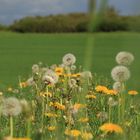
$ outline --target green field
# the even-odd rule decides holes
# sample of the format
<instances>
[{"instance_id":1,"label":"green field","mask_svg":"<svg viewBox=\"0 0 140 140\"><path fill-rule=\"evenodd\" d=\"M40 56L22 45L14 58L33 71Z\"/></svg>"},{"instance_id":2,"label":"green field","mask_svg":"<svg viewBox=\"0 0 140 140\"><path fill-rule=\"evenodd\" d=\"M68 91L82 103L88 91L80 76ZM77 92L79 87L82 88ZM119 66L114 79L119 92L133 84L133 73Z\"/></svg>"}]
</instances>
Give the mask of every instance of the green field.
<instances>
[{"instance_id":1,"label":"green field","mask_svg":"<svg viewBox=\"0 0 140 140\"><path fill-rule=\"evenodd\" d=\"M87 43L87 34L21 34L1 32L0 35L0 85L2 86L4 85L9 86L15 84L18 80L18 76L21 76L22 78L27 77L30 73L32 64L40 62L40 61L48 65L61 63L62 56L66 53L73 53L77 58L77 64L82 66L84 59L84 53L86 49ZM130 69L132 75L129 81L129 89L139 89L140 78L139 77L140 67L139 63L140 57L140 33L122 33L116 32L118 33L98 33L94 35L95 43L94 41L93 58L92 56L93 62L92 71L100 75L104 75L110 79L110 72L112 68L117 64L114 59L116 55L119 51L129 51L133 53L135 57L135 61L132 65Z\"/></svg>"}]
</instances>

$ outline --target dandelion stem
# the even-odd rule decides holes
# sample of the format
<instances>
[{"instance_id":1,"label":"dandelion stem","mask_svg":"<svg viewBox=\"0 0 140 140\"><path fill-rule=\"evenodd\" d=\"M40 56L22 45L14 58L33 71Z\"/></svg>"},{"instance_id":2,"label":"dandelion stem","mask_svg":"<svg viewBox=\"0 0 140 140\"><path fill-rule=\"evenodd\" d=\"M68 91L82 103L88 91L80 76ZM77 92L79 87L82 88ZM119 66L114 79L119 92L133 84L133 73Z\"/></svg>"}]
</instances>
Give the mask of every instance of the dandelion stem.
<instances>
[{"instance_id":1,"label":"dandelion stem","mask_svg":"<svg viewBox=\"0 0 140 140\"><path fill-rule=\"evenodd\" d=\"M10 114L10 136L13 137L13 118Z\"/></svg>"},{"instance_id":2,"label":"dandelion stem","mask_svg":"<svg viewBox=\"0 0 140 140\"><path fill-rule=\"evenodd\" d=\"M27 121L27 138L30 138L30 133L31 123L29 118Z\"/></svg>"}]
</instances>

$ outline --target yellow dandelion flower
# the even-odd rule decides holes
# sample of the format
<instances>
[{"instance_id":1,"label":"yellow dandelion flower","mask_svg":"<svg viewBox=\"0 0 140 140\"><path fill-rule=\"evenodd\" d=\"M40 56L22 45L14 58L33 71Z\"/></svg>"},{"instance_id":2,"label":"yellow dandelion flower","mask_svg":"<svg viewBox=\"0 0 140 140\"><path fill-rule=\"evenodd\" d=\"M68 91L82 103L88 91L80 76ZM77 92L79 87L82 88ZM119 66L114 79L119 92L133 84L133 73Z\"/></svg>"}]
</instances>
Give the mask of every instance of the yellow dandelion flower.
<instances>
[{"instance_id":1,"label":"yellow dandelion flower","mask_svg":"<svg viewBox=\"0 0 140 140\"><path fill-rule=\"evenodd\" d=\"M84 132L80 134L82 135L81 136L83 140L89 140L93 139L93 137L92 133L88 132Z\"/></svg>"},{"instance_id":2,"label":"yellow dandelion flower","mask_svg":"<svg viewBox=\"0 0 140 140\"><path fill-rule=\"evenodd\" d=\"M118 133L122 134L120 133L123 133L123 130L119 125L111 123L106 123L104 124L99 128L100 130L108 133L108 132L112 133L113 132Z\"/></svg>"},{"instance_id":3,"label":"yellow dandelion flower","mask_svg":"<svg viewBox=\"0 0 140 140\"><path fill-rule=\"evenodd\" d=\"M104 93L108 92L108 88L104 86L99 85L98 87L97 85L95 89L97 93L98 92Z\"/></svg>"},{"instance_id":4,"label":"yellow dandelion flower","mask_svg":"<svg viewBox=\"0 0 140 140\"><path fill-rule=\"evenodd\" d=\"M20 82L19 84L20 88L24 88L27 87L27 83L25 82Z\"/></svg>"},{"instance_id":5,"label":"yellow dandelion flower","mask_svg":"<svg viewBox=\"0 0 140 140\"><path fill-rule=\"evenodd\" d=\"M56 67L55 70L56 74L59 76L61 76L63 74L64 70L64 69L60 67Z\"/></svg>"},{"instance_id":6,"label":"yellow dandelion flower","mask_svg":"<svg viewBox=\"0 0 140 140\"><path fill-rule=\"evenodd\" d=\"M90 120L87 118L81 118L77 121L84 123L86 123Z\"/></svg>"},{"instance_id":7,"label":"yellow dandelion flower","mask_svg":"<svg viewBox=\"0 0 140 140\"><path fill-rule=\"evenodd\" d=\"M47 129L50 131L52 131L56 130L56 127L54 126L49 126Z\"/></svg>"},{"instance_id":8,"label":"yellow dandelion flower","mask_svg":"<svg viewBox=\"0 0 140 140\"><path fill-rule=\"evenodd\" d=\"M40 96L45 97L52 97L52 93L50 92L42 92L41 91Z\"/></svg>"},{"instance_id":9,"label":"yellow dandelion flower","mask_svg":"<svg viewBox=\"0 0 140 140\"><path fill-rule=\"evenodd\" d=\"M137 95L138 93L138 92L134 90L132 90L128 91L128 94L131 95Z\"/></svg>"},{"instance_id":10,"label":"yellow dandelion flower","mask_svg":"<svg viewBox=\"0 0 140 140\"><path fill-rule=\"evenodd\" d=\"M106 94L112 95L116 95L117 93L117 91L108 89L106 92Z\"/></svg>"},{"instance_id":11,"label":"yellow dandelion flower","mask_svg":"<svg viewBox=\"0 0 140 140\"><path fill-rule=\"evenodd\" d=\"M66 129L65 131L65 135L72 136L73 137L77 137L81 135L81 132L80 131L75 129L71 130Z\"/></svg>"},{"instance_id":12,"label":"yellow dandelion flower","mask_svg":"<svg viewBox=\"0 0 140 140\"><path fill-rule=\"evenodd\" d=\"M61 110L65 110L65 106L57 102L56 101L53 105L54 107Z\"/></svg>"},{"instance_id":13,"label":"yellow dandelion flower","mask_svg":"<svg viewBox=\"0 0 140 140\"><path fill-rule=\"evenodd\" d=\"M86 98L89 99L96 99L96 96L94 95L86 95Z\"/></svg>"},{"instance_id":14,"label":"yellow dandelion flower","mask_svg":"<svg viewBox=\"0 0 140 140\"><path fill-rule=\"evenodd\" d=\"M79 103L75 103L73 107L73 109L79 110L80 108L84 108L86 106L84 105Z\"/></svg>"},{"instance_id":15,"label":"yellow dandelion flower","mask_svg":"<svg viewBox=\"0 0 140 140\"><path fill-rule=\"evenodd\" d=\"M58 117L58 115L54 113L45 113L45 116L50 117L48 118Z\"/></svg>"},{"instance_id":16,"label":"yellow dandelion flower","mask_svg":"<svg viewBox=\"0 0 140 140\"><path fill-rule=\"evenodd\" d=\"M75 77L80 77L82 75L79 73L75 73L77 74L73 74L70 76L77 78Z\"/></svg>"}]
</instances>

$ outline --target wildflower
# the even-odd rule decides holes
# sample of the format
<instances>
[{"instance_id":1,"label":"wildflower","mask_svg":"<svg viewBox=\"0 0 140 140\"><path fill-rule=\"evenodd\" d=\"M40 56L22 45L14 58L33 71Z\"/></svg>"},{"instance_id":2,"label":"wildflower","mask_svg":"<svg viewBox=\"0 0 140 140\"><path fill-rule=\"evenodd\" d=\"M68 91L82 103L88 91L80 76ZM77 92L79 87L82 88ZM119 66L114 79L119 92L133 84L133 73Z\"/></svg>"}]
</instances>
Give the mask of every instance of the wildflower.
<instances>
[{"instance_id":1,"label":"wildflower","mask_svg":"<svg viewBox=\"0 0 140 140\"><path fill-rule=\"evenodd\" d=\"M86 98L89 99L96 99L96 96L94 95L86 95Z\"/></svg>"},{"instance_id":2,"label":"wildflower","mask_svg":"<svg viewBox=\"0 0 140 140\"><path fill-rule=\"evenodd\" d=\"M80 134L82 135L81 136L83 140L89 140L93 139L93 137L92 133L88 132L84 132Z\"/></svg>"},{"instance_id":3,"label":"wildflower","mask_svg":"<svg viewBox=\"0 0 140 140\"><path fill-rule=\"evenodd\" d=\"M70 53L69 53L65 55L64 56L62 60L64 65L68 66L73 65L76 61L76 59L74 55Z\"/></svg>"},{"instance_id":4,"label":"wildflower","mask_svg":"<svg viewBox=\"0 0 140 140\"><path fill-rule=\"evenodd\" d=\"M54 126L49 126L47 129L50 131L52 131L56 130L56 127Z\"/></svg>"},{"instance_id":5,"label":"wildflower","mask_svg":"<svg viewBox=\"0 0 140 140\"><path fill-rule=\"evenodd\" d=\"M55 85L57 83L59 78L57 74L53 71L49 69L45 74L45 76L48 76L52 78L54 82Z\"/></svg>"},{"instance_id":6,"label":"wildflower","mask_svg":"<svg viewBox=\"0 0 140 140\"><path fill-rule=\"evenodd\" d=\"M81 76L81 74L79 73L75 73L77 74L73 74L70 76L76 78Z\"/></svg>"},{"instance_id":7,"label":"wildflower","mask_svg":"<svg viewBox=\"0 0 140 140\"><path fill-rule=\"evenodd\" d=\"M87 118L81 118L77 121L84 123L86 123L90 120Z\"/></svg>"},{"instance_id":8,"label":"wildflower","mask_svg":"<svg viewBox=\"0 0 140 140\"><path fill-rule=\"evenodd\" d=\"M122 88L122 84L119 82L115 82L113 85L113 89L118 92L121 92Z\"/></svg>"},{"instance_id":9,"label":"wildflower","mask_svg":"<svg viewBox=\"0 0 140 140\"><path fill-rule=\"evenodd\" d=\"M62 67L57 67L56 66L55 71L58 76L61 76L63 74L64 70Z\"/></svg>"},{"instance_id":10,"label":"wildflower","mask_svg":"<svg viewBox=\"0 0 140 140\"><path fill-rule=\"evenodd\" d=\"M20 82L19 84L20 88L24 88L27 87L27 83L25 82Z\"/></svg>"},{"instance_id":11,"label":"wildflower","mask_svg":"<svg viewBox=\"0 0 140 140\"><path fill-rule=\"evenodd\" d=\"M131 95L137 95L138 93L138 92L134 90L132 90L128 91L128 94Z\"/></svg>"},{"instance_id":12,"label":"wildflower","mask_svg":"<svg viewBox=\"0 0 140 140\"><path fill-rule=\"evenodd\" d=\"M79 103L75 103L73 107L74 109L79 110L81 108L85 107L85 105Z\"/></svg>"},{"instance_id":13,"label":"wildflower","mask_svg":"<svg viewBox=\"0 0 140 140\"><path fill-rule=\"evenodd\" d=\"M27 86L31 86L35 85L35 82L32 76L31 78L29 78L26 82Z\"/></svg>"},{"instance_id":14,"label":"wildflower","mask_svg":"<svg viewBox=\"0 0 140 140\"><path fill-rule=\"evenodd\" d=\"M70 79L68 82L68 84L70 87L71 88L77 87L77 84L75 83L77 83L75 79Z\"/></svg>"},{"instance_id":15,"label":"wildflower","mask_svg":"<svg viewBox=\"0 0 140 140\"><path fill-rule=\"evenodd\" d=\"M134 60L134 57L131 53L127 52L119 52L116 57L116 60L118 64L128 66L126 65L130 65Z\"/></svg>"},{"instance_id":16,"label":"wildflower","mask_svg":"<svg viewBox=\"0 0 140 140\"><path fill-rule=\"evenodd\" d=\"M122 134L123 132L123 130L119 125L111 123L106 123L102 125L99 129L102 131L105 131L103 132L110 133L108 132L112 133L114 132L115 133Z\"/></svg>"},{"instance_id":17,"label":"wildflower","mask_svg":"<svg viewBox=\"0 0 140 140\"><path fill-rule=\"evenodd\" d=\"M86 79L87 78L92 78L92 73L89 71L83 71L85 72L81 72L81 77Z\"/></svg>"},{"instance_id":18,"label":"wildflower","mask_svg":"<svg viewBox=\"0 0 140 140\"><path fill-rule=\"evenodd\" d=\"M57 102L56 101L53 105L54 107L61 110L65 110L65 106Z\"/></svg>"},{"instance_id":19,"label":"wildflower","mask_svg":"<svg viewBox=\"0 0 140 140\"><path fill-rule=\"evenodd\" d=\"M129 79L130 77L130 72L127 67L123 66L117 66L113 68L111 74L112 77L114 81L121 82L123 82Z\"/></svg>"},{"instance_id":20,"label":"wildflower","mask_svg":"<svg viewBox=\"0 0 140 140\"><path fill-rule=\"evenodd\" d=\"M48 118L58 117L58 115L54 113L45 113L45 116L50 117Z\"/></svg>"},{"instance_id":21,"label":"wildflower","mask_svg":"<svg viewBox=\"0 0 140 140\"><path fill-rule=\"evenodd\" d=\"M105 93L109 95L116 95L117 93L117 91L108 89Z\"/></svg>"},{"instance_id":22,"label":"wildflower","mask_svg":"<svg viewBox=\"0 0 140 140\"><path fill-rule=\"evenodd\" d=\"M45 97L52 97L52 93L50 92L42 92L41 91L40 96Z\"/></svg>"},{"instance_id":23,"label":"wildflower","mask_svg":"<svg viewBox=\"0 0 140 140\"><path fill-rule=\"evenodd\" d=\"M47 75L44 75L42 79L43 82L48 85L54 85L55 83L54 79L51 77Z\"/></svg>"},{"instance_id":24,"label":"wildflower","mask_svg":"<svg viewBox=\"0 0 140 140\"><path fill-rule=\"evenodd\" d=\"M104 93L108 92L108 88L104 86L99 85L98 87L97 85L95 89L97 93L98 92Z\"/></svg>"},{"instance_id":25,"label":"wildflower","mask_svg":"<svg viewBox=\"0 0 140 140\"><path fill-rule=\"evenodd\" d=\"M38 73L39 71L39 66L36 64L35 63L32 67L32 72L34 73Z\"/></svg>"},{"instance_id":26,"label":"wildflower","mask_svg":"<svg viewBox=\"0 0 140 140\"><path fill-rule=\"evenodd\" d=\"M71 130L66 129L65 131L65 135L67 135L73 137L78 137L82 134L81 133L80 131L75 129Z\"/></svg>"},{"instance_id":27,"label":"wildflower","mask_svg":"<svg viewBox=\"0 0 140 140\"><path fill-rule=\"evenodd\" d=\"M18 99L14 97L10 97L6 99L4 99L2 106L2 114L6 116L16 116L20 114L22 110L21 104L20 103Z\"/></svg>"}]
</instances>

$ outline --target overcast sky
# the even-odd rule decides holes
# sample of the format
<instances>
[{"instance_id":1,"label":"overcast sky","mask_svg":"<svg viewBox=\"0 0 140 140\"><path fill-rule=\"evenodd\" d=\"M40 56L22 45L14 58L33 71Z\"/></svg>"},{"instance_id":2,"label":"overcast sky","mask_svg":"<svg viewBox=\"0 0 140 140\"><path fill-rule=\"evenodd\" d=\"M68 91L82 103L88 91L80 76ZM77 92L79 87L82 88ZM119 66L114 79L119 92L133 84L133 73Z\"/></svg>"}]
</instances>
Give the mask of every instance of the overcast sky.
<instances>
[{"instance_id":1,"label":"overcast sky","mask_svg":"<svg viewBox=\"0 0 140 140\"><path fill-rule=\"evenodd\" d=\"M39 15L45 15L62 13L79 12L87 12L88 0L0 0L0 23L9 24L13 22L15 20L26 16ZM108 0L110 5L112 5L117 8L118 12L119 10L121 14L127 14L125 15L132 14L136 14L140 13L140 0Z\"/></svg>"}]
</instances>

